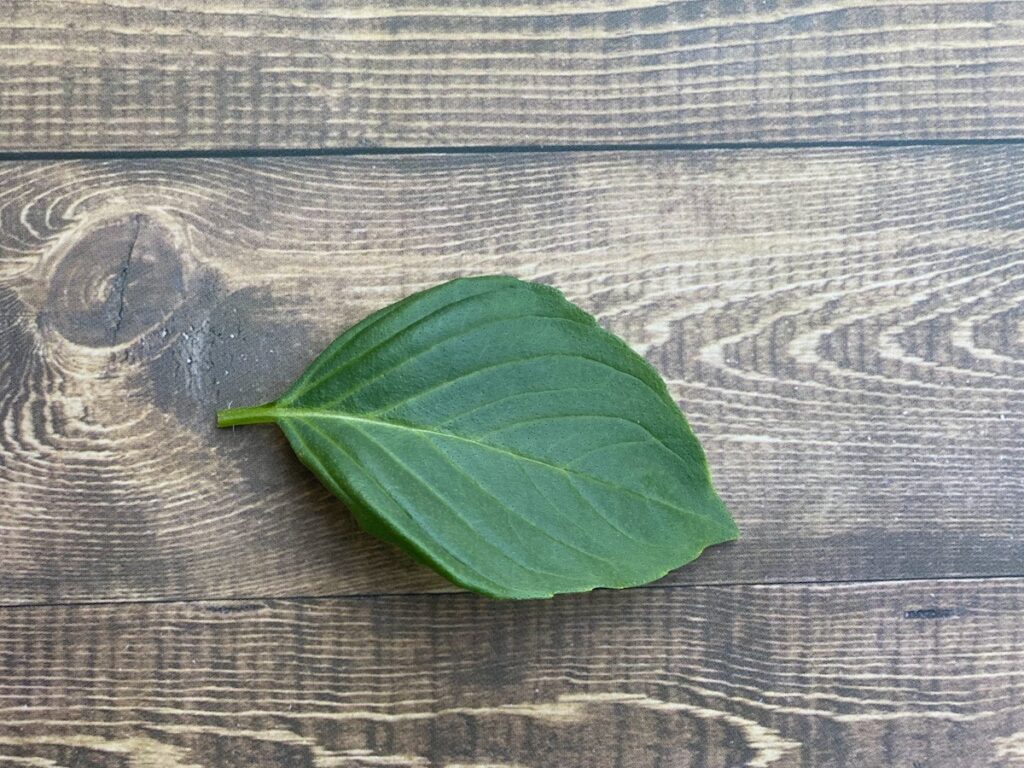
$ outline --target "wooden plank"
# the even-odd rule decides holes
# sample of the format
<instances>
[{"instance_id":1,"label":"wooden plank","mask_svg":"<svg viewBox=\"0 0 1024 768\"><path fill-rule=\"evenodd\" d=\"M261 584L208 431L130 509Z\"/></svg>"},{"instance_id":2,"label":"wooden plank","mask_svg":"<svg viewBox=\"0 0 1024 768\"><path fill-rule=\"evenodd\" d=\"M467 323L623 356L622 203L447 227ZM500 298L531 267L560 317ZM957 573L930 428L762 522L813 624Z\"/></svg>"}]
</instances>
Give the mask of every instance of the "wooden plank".
<instances>
[{"instance_id":1,"label":"wooden plank","mask_svg":"<svg viewBox=\"0 0 1024 768\"><path fill-rule=\"evenodd\" d=\"M766 142L1021 137L1024 110L1024 6L1015 2L850 3L833 0L757 3L588 0L584 3L496 0L485 5L406 1L324 3L281 0L241 3L224 0L17 0L5 3L0 28L0 150L218 149L292 147L432 146L676 142Z\"/></svg>"},{"instance_id":2,"label":"wooden plank","mask_svg":"<svg viewBox=\"0 0 1024 768\"><path fill-rule=\"evenodd\" d=\"M755 768L871 766L1020 766L1024 756L1024 582L1009 581L856 585L649 589L576 596L538 603L498 603L466 595L237 603L145 604L0 609L0 764L15 766L312 766L498 766L545 767L748 766Z\"/></svg>"},{"instance_id":3,"label":"wooden plank","mask_svg":"<svg viewBox=\"0 0 1024 768\"><path fill-rule=\"evenodd\" d=\"M18 163L0 165L0 595L5 602L139 598L317 595L448 588L423 567L356 530L350 516L297 462L274 427L214 430L216 408L273 400L336 334L369 312L418 289L460 274L503 272L554 283L642 352L662 371L706 447L717 485L743 530L740 543L715 548L669 581L708 583L1020 574L1024 555L1024 340L1024 147L957 149L562 154L376 158Z\"/></svg>"}]
</instances>

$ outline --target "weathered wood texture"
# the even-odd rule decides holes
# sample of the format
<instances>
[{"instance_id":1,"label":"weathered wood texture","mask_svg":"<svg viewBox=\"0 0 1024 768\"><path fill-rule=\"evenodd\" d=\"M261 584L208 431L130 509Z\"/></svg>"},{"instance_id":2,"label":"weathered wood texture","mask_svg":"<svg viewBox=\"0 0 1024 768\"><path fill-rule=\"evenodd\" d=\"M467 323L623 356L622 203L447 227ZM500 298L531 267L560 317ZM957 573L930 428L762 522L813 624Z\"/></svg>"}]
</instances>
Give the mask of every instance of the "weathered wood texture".
<instances>
[{"instance_id":1,"label":"weathered wood texture","mask_svg":"<svg viewBox=\"0 0 1024 768\"><path fill-rule=\"evenodd\" d=\"M1010 581L811 586L648 589L567 597L544 603L497 603L466 595L270 602L7 608L0 610L0 764L14 766L158 766L165 768L280 766L478 766L636 768L671 766L853 768L872 766L1003 768L1024 765L1024 582Z\"/></svg>"},{"instance_id":2,"label":"weathered wood texture","mask_svg":"<svg viewBox=\"0 0 1024 768\"><path fill-rule=\"evenodd\" d=\"M5 0L0 21L0 150L58 150L563 144L603 142L696 142L1021 137L1024 114L1024 4L1016 2L813 3L785 1L768 3L615 1L450 3L263 0L257 3L190 0Z\"/></svg>"},{"instance_id":3,"label":"weathered wood texture","mask_svg":"<svg viewBox=\"0 0 1024 768\"><path fill-rule=\"evenodd\" d=\"M707 583L1021 574L1024 561L1024 257L1024 147L957 149L516 155L288 160L66 162L0 165L0 598L7 603L139 598L320 595L448 588L428 571L357 530L347 512L302 468L274 427L214 430L216 408L273 400L337 333L370 311L418 289L459 274L505 272L554 283L645 354L663 372L706 447L715 481L744 533L741 542L716 548L668 580Z\"/></svg>"}]
</instances>

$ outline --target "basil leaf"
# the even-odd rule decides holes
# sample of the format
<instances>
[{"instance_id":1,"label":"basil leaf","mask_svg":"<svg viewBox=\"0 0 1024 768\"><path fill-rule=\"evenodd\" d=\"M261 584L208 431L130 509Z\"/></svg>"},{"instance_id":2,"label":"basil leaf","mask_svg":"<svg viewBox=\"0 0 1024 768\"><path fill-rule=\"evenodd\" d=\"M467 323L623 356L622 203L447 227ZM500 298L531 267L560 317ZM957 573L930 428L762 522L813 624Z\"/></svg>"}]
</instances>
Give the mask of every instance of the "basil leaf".
<instances>
[{"instance_id":1,"label":"basil leaf","mask_svg":"<svg viewBox=\"0 0 1024 768\"><path fill-rule=\"evenodd\" d=\"M498 598L535 598L602 587L620 588L646 583L697 557L706 546L737 538L737 529L712 487L703 451L655 369L553 288L502 276L458 279L411 296L367 317L332 343L278 401L261 406L220 411L218 426L276 421L301 460L348 506L363 529L401 547L460 586Z\"/></svg>"}]
</instances>

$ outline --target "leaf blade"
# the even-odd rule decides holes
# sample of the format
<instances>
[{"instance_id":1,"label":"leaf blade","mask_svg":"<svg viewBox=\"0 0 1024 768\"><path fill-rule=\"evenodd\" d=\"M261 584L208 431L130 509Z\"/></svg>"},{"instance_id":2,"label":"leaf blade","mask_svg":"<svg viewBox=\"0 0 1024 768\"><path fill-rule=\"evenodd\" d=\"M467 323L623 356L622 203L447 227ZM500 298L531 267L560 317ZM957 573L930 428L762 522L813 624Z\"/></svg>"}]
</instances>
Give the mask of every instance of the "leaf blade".
<instances>
[{"instance_id":1,"label":"leaf blade","mask_svg":"<svg viewBox=\"0 0 1024 768\"><path fill-rule=\"evenodd\" d=\"M554 289L504 276L454 280L407 298L368 317L337 339L277 402L234 418L276 420L305 464L352 509L361 526L398 545L461 586L496 597L529 598L602 587L625 587L646 583L697 557L706 547L737 537L736 526L712 486L703 451L655 369Z\"/></svg>"}]
</instances>

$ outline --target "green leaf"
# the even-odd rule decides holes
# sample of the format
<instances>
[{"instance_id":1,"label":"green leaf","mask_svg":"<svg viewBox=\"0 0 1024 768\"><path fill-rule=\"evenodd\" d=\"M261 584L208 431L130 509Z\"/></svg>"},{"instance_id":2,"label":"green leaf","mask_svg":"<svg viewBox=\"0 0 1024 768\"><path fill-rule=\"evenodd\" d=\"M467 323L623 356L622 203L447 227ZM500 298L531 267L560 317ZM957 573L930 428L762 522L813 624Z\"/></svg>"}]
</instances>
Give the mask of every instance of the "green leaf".
<instances>
[{"instance_id":1,"label":"green leaf","mask_svg":"<svg viewBox=\"0 0 1024 768\"><path fill-rule=\"evenodd\" d=\"M367 317L332 343L278 401L261 406L220 411L218 426L276 421L301 460L349 507L364 530L401 547L460 586L498 598L535 598L602 587L622 588L646 583L697 557L706 546L737 538L737 528L712 487L702 449L655 369L552 287L494 276L455 280L411 296Z\"/></svg>"}]
</instances>

